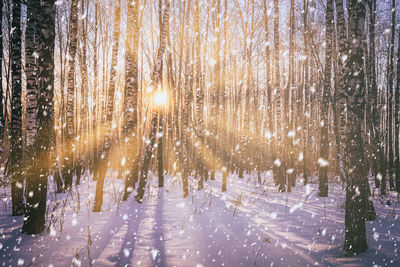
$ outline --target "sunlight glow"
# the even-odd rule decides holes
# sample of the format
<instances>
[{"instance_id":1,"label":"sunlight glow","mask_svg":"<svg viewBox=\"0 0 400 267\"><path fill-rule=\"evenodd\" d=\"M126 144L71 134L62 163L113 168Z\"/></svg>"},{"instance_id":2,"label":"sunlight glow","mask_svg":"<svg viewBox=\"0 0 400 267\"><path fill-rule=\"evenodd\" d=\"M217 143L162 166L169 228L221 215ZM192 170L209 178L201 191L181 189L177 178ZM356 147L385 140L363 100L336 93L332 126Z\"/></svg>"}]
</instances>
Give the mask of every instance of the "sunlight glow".
<instances>
[{"instance_id":1,"label":"sunlight glow","mask_svg":"<svg viewBox=\"0 0 400 267\"><path fill-rule=\"evenodd\" d=\"M152 97L152 102L154 106L159 107L163 107L167 105L168 101L168 95L166 91L164 90L157 90Z\"/></svg>"}]
</instances>

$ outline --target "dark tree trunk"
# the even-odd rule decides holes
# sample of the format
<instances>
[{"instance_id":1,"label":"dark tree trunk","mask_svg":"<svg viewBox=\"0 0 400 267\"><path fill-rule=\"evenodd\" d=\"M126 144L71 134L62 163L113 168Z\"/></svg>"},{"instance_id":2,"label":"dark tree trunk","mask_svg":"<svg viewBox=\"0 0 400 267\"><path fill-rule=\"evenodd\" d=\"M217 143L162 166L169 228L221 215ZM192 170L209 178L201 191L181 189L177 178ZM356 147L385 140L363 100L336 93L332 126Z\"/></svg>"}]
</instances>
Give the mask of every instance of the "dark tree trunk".
<instances>
[{"instance_id":1,"label":"dark tree trunk","mask_svg":"<svg viewBox=\"0 0 400 267\"><path fill-rule=\"evenodd\" d=\"M3 85L3 76L2 72L3 66L3 25L3 1L0 1L0 52L0 144L2 147L5 125L4 114Z\"/></svg>"},{"instance_id":2,"label":"dark tree trunk","mask_svg":"<svg viewBox=\"0 0 400 267\"><path fill-rule=\"evenodd\" d=\"M394 68L394 52L395 30L395 26L396 20L395 16L396 12L395 5L395 0L392 0L392 13L391 30L391 34L390 51L388 57L388 62L389 66L388 73L388 85L387 90L388 94L387 103L388 110L387 111L387 126L388 138L386 143L388 151L388 157L387 172L389 176L389 184L390 190L394 190L394 182L393 178L394 172L394 150L393 145L394 147L393 132L393 90ZM382 188L386 187L386 183L383 183L383 179L381 184ZM383 189L380 191L383 192Z\"/></svg>"},{"instance_id":3,"label":"dark tree trunk","mask_svg":"<svg viewBox=\"0 0 400 267\"><path fill-rule=\"evenodd\" d=\"M157 112L153 110L151 126L151 131L149 137L150 142L147 145L144 152L144 156L142 162L142 166L141 170L139 183L136 197L135 197L137 202L142 203L145 192L145 190L147 183L148 170L153 152L154 146L156 140L157 122Z\"/></svg>"},{"instance_id":4,"label":"dark tree trunk","mask_svg":"<svg viewBox=\"0 0 400 267\"><path fill-rule=\"evenodd\" d=\"M36 153L34 162L27 179L27 206L22 230L28 234L38 234L44 231L45 224L46 206L47 184L47 179L51 165L50 153L56 143L48 140L54 140L54 108L53 104L54 90L54 61L55 27L55 13L54 0L29 1L29 5L38 7L35 11L35 22L39 25L38 30L38 47L37 52L40 59L38 62L38 74L39 86L37 124L38 122L37 134L34 145Z\"/></svg>"},{"instance_id":5,"label":"dark tree trunk","mask_svg":"<svg viewBox=\"0 0 400 267\"><path fill-rule=\"evenodd\" d=\"M157 142L158 140L157 147L157 156L158 178L159 178L158 183L159 187L163 187L164 185L164 172L163 151L163 137L164 133L163 129L164 119L164 114L162 109L161 109L158 115L158 123ZM160 30L162 27L162 0L159 0L159 24ZM160 82L162 85L163 77L163 61L161 62L160 73ZM161 43L161 38L160 41Z\"/></svg>"},{"instance_id":6,"label":"dark tree trunk","mask_svg":"<svg viewBox=\"0 0 400 267\"><path fill-rule=\"evenodd\" d=\"M349 18L348 60L345 67L348 78L347 87L340 87L342 97L346 97L348 102L347 112L348 120L353 122L347 125L347 132L342 132L342 140L345 141L345 149L346 191L345 233L344 250L347 255L357 254L367 250L366 229L365 224L366 216L367 192L365 184L368 173L367 165L364 156L362 133L361 127L364 117L365 95L365 87L363 61L363 51L362 47L365 18L365 8L364 3L356 0L350 0L348 8Z\"/></svg>"},{"instance_id":7,"label":"dark tree trunk","mask_svg":"<svg viewBox=\"0 0 400 267\"><path fill-rule=\"evenodd\" d=\"M331 86L331 77L332 55L332 45L333 23L333 0L327 0L326 15L326 47L324 83L323 87L320 126L321 124L320 141L319 178L319 196L324 197L328 196L328 166L329 148L328 123L329 97Z\"/></svg>"},{"instance_id":8,"label":"dark tree trunk","mask_svg":"<svg viewBox=\"0 0 400 267\"><path fill-rule=\"evenodd\" d=\"M397 82L395 92L395 146L395 173L396 171L395 178L396 188L397 192L400 192L400 166L399 135L399 129L400 125L399 122L400 100L400 30L399 33L398 41L397 62Z\"/></svg>"},{"instance_id":9,"label":"dark tree trunk","mask_svg":"<svg viewBox=\"0 0 400 267\"><path fill-rule=\"evenodd\" d=\"M10 154L12 183L12 210L13 216L22 215L24 212L23 195L23 187L24 179L22 175L23 142L22 133L22 105L21 101L22 87L21 70L22 60L21 37L22 33L21 26L21 2L13 0L12 11L13 16L12 21L12 29L11 43L12 47L11 51L12 65L12 100L11 123Z\"/></svg>"},{"instance_id":10,"label":"dark tree trunk","mask_svg":"<svg viewBox=\"0 0 400 267\"><path fill-rule=\"evenodd\" d=\"M163 146L164 128L164 124L163 111L159 112L158 128L157 139L158 137L157 150L157 156L158 176L159 180L158 181L158 186L163 188L164 184L164 171L163 152Z\"/></svg>"}]
</instances>

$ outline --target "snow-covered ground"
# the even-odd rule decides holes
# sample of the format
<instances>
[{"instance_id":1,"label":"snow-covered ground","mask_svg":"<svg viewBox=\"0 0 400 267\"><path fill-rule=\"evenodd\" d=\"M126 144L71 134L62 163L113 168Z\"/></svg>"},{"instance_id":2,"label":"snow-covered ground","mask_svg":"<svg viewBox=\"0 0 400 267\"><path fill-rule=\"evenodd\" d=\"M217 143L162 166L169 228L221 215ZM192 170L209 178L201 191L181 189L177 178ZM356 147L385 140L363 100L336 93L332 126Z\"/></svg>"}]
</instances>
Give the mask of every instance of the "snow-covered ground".
<instances>
[{"instance_id":1,"label":"snow-covered ground","mask_svg":"<svg viewBox=\"0 0 400 267\"><path fill-rule=\"evenodd\" d=\"M217 181L207 181L203 190L192 189L190 194L186 199L182 198L180 179L168 176L164 189L156 188L156 178L149 184L143 205L137 204L133 196L124 203L120 198L123 182L112 178L106 181L105 200L102 213L92 213L91 208L94 198L95 182L86 180L72 193L57 194L49 192L48 223L45 233L35 236L29 236L20 233L23 217L10 217L10 200L8 194L3 192L0 207L0 266L108 266L299 266L400 266L398 247L400 243L400 202L395 194L383 199L375 193L374 202L377 213L377 220L367 223L368 252L352 257L343 257L342 247L344 235L344 191L340 185L330 184L329 198L317 197L317 185L297 186L289 193L278 193L268 174L262 186L256 183L253 176L247 175L242 180L233 175L228 177L228 192L221 193L221 178L217 174Z\"/></svg>"}]
</instances>

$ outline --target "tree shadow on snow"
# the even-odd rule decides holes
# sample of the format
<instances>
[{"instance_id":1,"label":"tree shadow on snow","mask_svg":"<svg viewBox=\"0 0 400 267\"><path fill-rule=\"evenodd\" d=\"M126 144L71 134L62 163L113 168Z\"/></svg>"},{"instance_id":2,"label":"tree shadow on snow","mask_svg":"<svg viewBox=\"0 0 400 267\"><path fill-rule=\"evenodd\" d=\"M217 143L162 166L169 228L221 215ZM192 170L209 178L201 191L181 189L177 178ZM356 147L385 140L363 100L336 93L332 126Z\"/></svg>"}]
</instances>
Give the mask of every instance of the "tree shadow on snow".
<instances>
[{"instance_id":1,"label":"tree shadow on snow","mask_svg":"<svg viewBox=\"0 0 400 267\"><path fill-rule=\"evenodd\" d=\"M138 209L137 216L132 216L132 212L129 218L128 228L120 250L116 259L112 256L108 259L113 262L117 262L115 266L131 266L135 248L136 242L140 241L139 240L140 234L140 229L141 223L146 216L146 212L150 208L150 201L151 200L147 199L144 204L138 204L141 205ZM159 266L167 266L165 258L164 240L163 233L163 218L164 196L162 188L159 195L157 199L157 203L155 211L155 224L152 235L152 239L154 242L153 246L148 253L151 254L152 264Z\"/></svg>"}]
</instances>

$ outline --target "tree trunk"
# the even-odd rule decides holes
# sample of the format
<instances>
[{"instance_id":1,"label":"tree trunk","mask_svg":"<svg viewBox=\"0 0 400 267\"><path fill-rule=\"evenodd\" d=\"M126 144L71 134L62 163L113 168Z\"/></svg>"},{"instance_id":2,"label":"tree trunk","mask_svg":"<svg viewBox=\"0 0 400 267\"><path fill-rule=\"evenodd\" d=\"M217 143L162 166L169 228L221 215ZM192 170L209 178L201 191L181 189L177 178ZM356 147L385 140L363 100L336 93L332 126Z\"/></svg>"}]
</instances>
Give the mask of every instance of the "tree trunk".
<instances>
[{"instance_id":1,"label":"tree trunk","mask_svg":"<svg viewBox=\"0 0 400 267\"><path fill-rule=\"evenodd\" d=\"M283 172L282 159L283 161L282 154L283 148L281 147L282 137L282 127L281 123L282 119L281 105L280 80L280 62L279 64L280 56L280 49L279 26L279 5L278 0L274 0L274 54L275 74L274 81L275 97L275 101L276 131L276 150L277 150L275 162L274 167L274 174L277 178L276 179L279 186L279 192L285 191L285 175Z\"/></svg>"},{"instance_id":2,"label":"tree trunk","mask_svg":"<svg viewBox=\"0 0 400 267\"><path fill-rule=\"evenodd\" d=\"M350 0L348 8L349 18L348 60L344 69L348 76L347 87L340 87L341 95L347 97L348 105L347 119L352 122L347 127L347 132L342 132L342 140L346 142L345 153L346 189L345 235L344 248L346 255L351 255L363 252L367 249L366 230L365 223L366 215L367 191L364 185L365 179L368 174L364 157L362 133L361 127L364 116L365 94L365 87L363 61L363 51L362 47L365 18L365 8L364 3L356 0ZM348 86L351 90L345 90Z\"/></svg>"},{"instance_id":3,"label":"tree trunk","mask_svg":"<svg viewBox=\"0 0 400 267\"><path fill-rule=\"evenodd\" d=\"M3 139L5 126L4 113L3 92L3 76L2 72L3 66L3 19L3 1L0 1L0 52L0 146L4 145L3 144Z\"/></svg>"},{"instance_id":4,"label":"tree trunk","mask_svg":"<svg viewBox=\"0 0 400 267\"><path fill-rule=\"evenodd\" d=\"M114 28L113 38L112 55L112 60L110 76L110 86L108 92L107 104L106 111L106 127L103 150L100 158L99 165L95 167L99 169L99 176L96 185L96 189L94 205L93 210L95 212L100 212L103 201L103 190L105 177L108 169L109 159L110 153L112 140L113 128L113 122L114 100L115 91L117 78L116 71L117 63L118 59L118 55L120 28L120 16L121 12L120 5L120 0L115 1Z\"/></svg>"},{"instance_id":5,"label":"tree trunk","mask_svg":"<svg viewBox=\"0 0 400 267\"><path fill-rule=\"evenodd\" d=\"M224 121L225 116L226 113L227 115L226 94L226 90L227 90L226 86L227 68L227 61L226 57L227 51L227 17L228 5L227 0L225 0L224 3L224 14L223 18L224 36L223 60L222 77L221 92L222 112L226 112L220 116L221 121L219 125L223 125ZM226 166L222 166L221 173L222 171L222 182L221 191L224 192L227 190L227 181L229 169L229 162L227 162ZM227 157L223 155L220 160L222 160ZM253 15L254 13L254 0L253 2ZM228 144L229 146L229 143L225 143Z\"/></svg>"},{"instance_id":6,"label":"tree trunk","mask_svg":"<svg viewBox=\"0 0 400 267\"><path fill-rule=\"evenodd\" d=\"M27 23L25 43L26 43L25 52L25 63L26 85L26 144L29 150L30 150L34 142L36 133L36 124L37 102L37 69L36 62L37 56L35 52L37 48L36 43L37 36L35 18L36 7L34 2L29 2L27 8Z\"/></svg>"},{"instance_id":7,"label":"tree trunk","mask_svg":"<svg viewBox=\"0 0 400 267\"><path fill-rule=\"evenodd\" d=\"M81 120L80 136L79 143L80 141L79 151L78 155L79 155L78 159L80 166L80 170L77 174L76 184L79 185L80 181L81 175L86 173L88 160L87 154L88 144L88 105L88 82L89 78L87 68L87 25L86 15L88 11L87 5L89 0L82 0L81 3L82 14L81 35L81 45L82 49L81 54L81 60L80 64L81 72L81 89L80 122Z\"/></svg>"},{"instance_id":8,"label":"tree trunk","mask_svg":"<svg viewBox=\"0 0 400 267\"><path fill-rule=\"evenodd\" d=\"M347 125L346 121L347 101L347 97L343 88L345 88L347 83L347 74L345 69L348 59L348 46L346 34L346 22L344 12L343 0L336 0L337 23L338 39L338 59L337 84L337 99L336 103L338 104L337 109L337 114L339 118L339 127L338 131L341 137L346 131L346 127ZM346 177L344 166L344 161L341 157L345 152L345 142L341 139L340 145L341 153L339 153L339 165L340 171L343 177Z\"/></svg>"},{"instance_id":9,"label":"tree trunk","mask_svg":"<svg viewBox=\"0 0 400 267\"><path fill-rule=\"evenodd\" d=\"M75 91L75 59L77 48L78 34L77 30L78 22L78 0L72 0L71 7L69 27L68 32L69 30L69 56L68 63L69 67L68 78L67 100L66 115L66 131L65 138L66 148L64 162L65 168L64 166L63 175L65 186L68 190L72 187L73 173L73 157L74 135L75 134L74 127L74 113Z\"/></svg>"},{"instance_id":10,"label":"tree trunk","mask_svg":"<svg viewBox=\"0 0 400 267\"><path fill-rule=\"evenodd\" d=\"M128 198L129 194L133 191L135 184L138 178L138 165L139 147L136 142L137 136L138 98L138 46L139 36L138 13L139 1L135 0L135 4L131 5L128 5L127 29L127 35L126 44L127 50L126 55L126 70L125 77L126 81L125 86L125 116L124 139L128 138L127 142L128 146L127 160L128 166L127 166L130 171L126 177L124 193L124 201Z\"/></svg>"},{"instance_id":11,"label":"tree trunk","mask_svg":"<svg viewBox=\"0 0 400 267\"><path fill-rule=\"evenodd\" d=\"M56 26L58 38L58 44L60 71L60 101L59 108L58 127L60 127L60 143L62 143L57 146L57 150L56 154L59 155L59 159L55 161L55 174L54 178L56 182L56 193L60 193L64 191L64 186L63 179L61 171L63 161L65 153L64 149L65 143L64 141L65 137L65 129L63 126L65 119L66 112L65 111L65 91L64 93L65 85L65 70L66 68L65 63L66 53L67 49L65 48L63 35L62 12L58 9L56 9Z\"/></svg>"},{"instance_id":12,"label":"tree trunk","mask_svg":"<svg viewBox=\"0 0 400 267\"><path fill-rule=\"evenodd\" d=\"M189 163L190 165L189 157L191 152L190 147L189 141L191 108L191 89L189 80L190 66L190 55L189 51L190 47L189 42L189 30L186 28L185 35L186 52L185 59L185 70L184 93L184 98L183 121L182 139L183 151L183 177L182 175L183 194L185 198L188 194L188 178L190 170ZM189 24L191 1L189 0L187 2L186 19L185 17L186 26L190 25Z\"/></svg>"},{"instance_id":13,"label":"tree trunk","mask_svg":"<svg viewBox=\"0 0 400 267\"><path fill-rule=\"evenodd\" d=\"M290 3L289 22L290 22L289 45L289 72L287 93L287 109L289 109L289 112L287 112L288 119L286 120L288 124L287 127L287 133L285 137L287 141L287 145L286 168L287 180L288 192L291 192L291 187L295 185L295 181L294 162L294 140L295 136L290 136L289 133L291 131L296 132L294 114L295 114L294 105L295 100L294 94L297 87L295 83L295 52L295 29L294 0L291 0ZM290 100L290 106L288 105Z\"/></svg>"},{"instance_id":14,"label":"tree trunk","mask_svg":"<svg viewBox=\"0 0 400 267\"><path fill-rule=\"evenodd\" d=\"M393 90L394 68L394 52L395 30L395 26L396 20L395 15L396 11L395 6L395 0L392 0L392 13L391 30L391 34L390 51L388 57L388 62L389 66L388 73L388 79L387 96L388 94L387 103L387 108L388 106L387 115L388 119L387 124L388 137L387 141L388 157L387 171L389 176L389 184L390 190L394 190L394 183L393 179L394 171L394 151L393 144L394 146L393 133ZM382 181L381 188L386 187L386 183L383 183L383 179ZM382 188L381 193L384 190Z\"/></svg>"},{"instance_id":15,"label":"tree trunk","mask_svg":"<svg viewBox=\"0 0 400 267\"><path fill-rule=\"evenodd\" d=\"M164 186L164 172L163 151L163 137L164 133L163 128L164 120L163 116L164 116L163 110L161 109L158 115L158 123L157 142L157 162L159 183L158 184L159 188ZM162 0L159 0L159 24L160 30L162 27ZM163 61L161 62L160 73L160 82L162 85L163 77Z\"/></svg>"},{"instance_id":16,"label":"tree trunk","mask_svg":"<svg viewBox=\"0 0 400 267\"><path fill-rule=\"evenodd\" d=\"M158 186L163 188L164 184L164 171L163 152L163 138L165 133L164 132L164 120L163 115L164 117L164 112L161 110L158 115L158 128L157 137L158 141L157 146L157 158L158 176L159 180L158 181Z\"/></svg>"},{"instance_id":17,"label":"tree trunk","mask_svg":"<svg viewBox=\"0 0 400 267\"><path fill-rule=\"evenodd\" d=\"M21 26L21 5L20 1L13 1L12 8L13 17L12 18L12 32L11 41L12 47L11 51L12 65L12 90L11 133L10 142L11 148L10 158L11 162L12 188L12 212L13 216L22 215L24 211L23 196L23 187L24 179L22 175L23 142L22 139L22 105L21 101L22 87L21 71L22 59L21 37L22 33Z\"/></svg>"},{"instance_id":18,"label":"tree trunk","mask_svg":"<svg viewBox=\"0 0 400 267\"><path fill-rule=\"evenodd\" d=\"M374 156L372 162L372 171L375 178L375 183L376 187L380 188L386 191L386 187L381 187L381 177L385 174L384 157L384 150L382 146L381 135L381 127L379 111L380 110L379 105L380 105L377 85L376 76L376 67L375 34L376 4L376 0L370 0L369 3L369 7L370 17L369 26L370 54L369 52L371 71L369 87L369 94L370 98L369 102L370 106L370 111L369 115L371 123L370 127L372 135L372 152ZM382 192L385 194L387 192Z\"/></svg>"},{"instance_id":19,"label":"tree trunk","mask_svg":"<svg viewBox=\"0 0 400 267\"><path fill-rule=\"evenodd\" d=\"M98 115L99 105L98 106L99 99L99 95L100 91L99 89L98 70L99 72L98 65L98 26L99 28L98 22L98 18L99 0L95 0L95 23L93 49L93 56L94 82L93 95L92 102L93 100L92 117L93 141L92 161L93 161L92 165L93 171L93 180L98 180L98 170L97 166L99 158L98 157L98 147L99 145L97 123L98 121Z\"/></svg>"},{"instance_id":20,"label":"tree trunk","mask_svg":"<svg viewBox=\"0 0 400 267\"><path fill-rule=\"evenodd\" d=\"M195 36L195 51L196 55L195 62L196 71L195 76L196 100L196 121L195 132L200 141L201 145L198 150L199 159L197 163L197 169L200 173L198 185L198 189L202 189L204 184L204 174L207 171L204 163L206 159L202 159L200 151L202 148L201 146L205 145L204 130L203 108L204 106L204 89L202 85L202 79L201 50L200 22L200 11L199 0L196 0L195 7L195 16L194 20Z\"/></svg>"},{"instance_id":21,"label":"tree trunk","mask_svg":"<svg viewBox=\"0 0 400 267\"><path fill-rule=\"evenodd\" d=\"M303 18L304 34L303 32L305 61L304 62L304 84L303 88L304 92L304 116L303 123L304 127L303 134L303 173L304 185L308 184L309 172L309 168L308 164L309 160L309 145L310 127L309 116L306 114L310 114L311 108L310 110L309 81L309 47L308 18L308 0L303 0L303 5L304 11Z\"/></svg>"},{"instance_id":22,"label":"tree trunk","mask_svg":"<svg viewBox=\"0 0 400 267\"><path fill-rule=\"evenodd\" d=\"M271 120L272 112L272 96L271 85L272 87L271 78L271 72L270 53L269 32L268 15L267 0L263 0L264 10L264 29L265 33L266 51L266 75L267 83L266 81L267 109L267 118L266 116L267 122L266 120L267 127L266 127L269 134L273 131L272 118ZM268 147L269 149L271 148L269 143ZM271 153L271 150L269 150L269 153ZM267 141L270 142L270 140Z\"/></svg>"},{"instance_id":23,"label":"tree trunk","mask_svg":"<svg viewBox=\"0 0 400 267\"><path fill-rule=\"evenodd\" d=\"M321 125L320 136L321 139L320 144L319 175L319 197L328 197L328 164L327 164L329 156L329 146L328 125L329 97L331 86L331 77L332 55L332 45L333 23L333 0L327 0L326 15L326 47L324 83L323 87L322 98L321 114L321 118L320 127Z\"/></svg>"},{"instance_id":24,"label":"tree trunk","mask_svg":"<svg viewBox=\"0 0 400 267\"><path fill-rule=\"evenodd\" d=\"M37 23L38 35L37 48L38 58L41 58L38 62L38 75L39 85L37 123L38 123L37 133L34 145L36 153L32 168L28 174L27 185L27 206L22 230L28 234L37 234L42 233L45 227L47 180L51 166L50 153L54 148L55 142L49 142L49 140L54 140L55 135L54 128L54 106L53 102L54 92L54 62L53 58L54 54L55 36L55 13L54 0L43 0L41 1L29 1L28 9L33 6L35 21L29 23Z\"/></svg>"},{"instance_id":25,"label":"tree trunk","mask_svg":"<svg viewBox=\"0 0 400 267\"><path fill-rule=\"evenodd\" d=\"M396 188L397 192L400 192L400 162L399 141L399 128L400 126L399 121L400 99L400 36L398 39L397 66L397 82L395 92L395 146L395 169L396 173L395 178ZM400 30L399 32L399 37L400 35Z\"/></svg>"}]
</instances>

